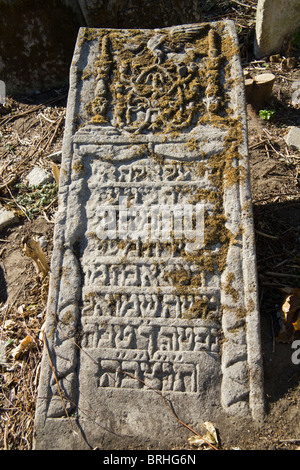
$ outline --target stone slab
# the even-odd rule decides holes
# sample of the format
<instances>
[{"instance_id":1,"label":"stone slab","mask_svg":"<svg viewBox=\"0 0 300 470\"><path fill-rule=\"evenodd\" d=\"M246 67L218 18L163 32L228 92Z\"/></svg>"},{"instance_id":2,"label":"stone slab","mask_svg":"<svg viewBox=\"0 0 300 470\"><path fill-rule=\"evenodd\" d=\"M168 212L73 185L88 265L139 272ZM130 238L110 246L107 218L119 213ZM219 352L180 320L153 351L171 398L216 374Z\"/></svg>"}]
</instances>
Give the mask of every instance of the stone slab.
<instances>
[{"instance_id":1,"label":"stone slab","mask_svg":"<svg viewBox=\"0 0 300 470\"><path fill-rule=\"evenodd\" d=\"M300 25L300 4L299 0L258 0L257 4L256 25L255 45L254 50L256 57L259 59L272 54L280 53L285 40L287 39L291 39L295 31Z\"/></svg>"},{"instance_id":2,"label":"stone slab","mask_svg":"<svg viewBox=\"0 0 300 470\"><path fill-rule=\"evenodd\" d=\"M190 432L174 417L167 402L185 424L198 428L206 420L217 422L223 417L262 419L264 409L255 248L249 176L244 88L235 27L231 21L208 24L193 24L153 30L80 29L70 73L70 84L59 186L59 205L56 222L43 355L35 423L35 449L120 449L145 447L165 449L185 444Z\"/></svg>"}]
</instances>

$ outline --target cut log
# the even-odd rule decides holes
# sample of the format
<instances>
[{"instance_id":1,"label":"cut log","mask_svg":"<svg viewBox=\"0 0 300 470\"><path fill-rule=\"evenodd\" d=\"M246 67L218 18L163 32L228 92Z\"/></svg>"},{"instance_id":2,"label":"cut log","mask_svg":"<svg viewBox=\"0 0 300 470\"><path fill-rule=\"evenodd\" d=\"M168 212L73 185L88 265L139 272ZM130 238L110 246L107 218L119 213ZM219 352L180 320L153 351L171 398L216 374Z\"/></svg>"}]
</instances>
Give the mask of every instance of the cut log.
<instances>
[{"instance_id":1,"label":"cut log","mask_svg":"<svg viewBox=\"0 0 300 470\"><path fill-rule=\"evenodd\" d=\"M275 79L275 75L268 73L260 74L254 77L253 82L253 86L250 101L254 108L258 110L262 108L269 100L272 92L273 86Z\"/></svg>"},{"instance_id":2,"label":"cut log","mask_svg":"<svg viewBox=\"0 0 300 470\"><path fill-rule=\"evenodd\" d=\"M245 86L246 102L249 103L251 102L251 98L253 89L254 80L251 78L245 78Z\"/></svg>"}]
</instances>

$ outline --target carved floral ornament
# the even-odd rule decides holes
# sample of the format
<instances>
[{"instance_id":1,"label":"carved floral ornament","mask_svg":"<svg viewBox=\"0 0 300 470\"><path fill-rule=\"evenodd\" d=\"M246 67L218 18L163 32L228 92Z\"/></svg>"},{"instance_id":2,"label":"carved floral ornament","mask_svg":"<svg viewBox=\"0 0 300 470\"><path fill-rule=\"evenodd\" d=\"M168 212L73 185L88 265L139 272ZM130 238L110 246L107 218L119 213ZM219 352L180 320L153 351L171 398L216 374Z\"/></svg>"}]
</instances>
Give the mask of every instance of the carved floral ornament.
<instances>
[{"instance_id":1,"label":"carved floral ornament","mask_svg":"<svg viewBox=\"0 0 300 470\"><path fill-rule=\"evenodd\" d=\"M126 33L117 35L113 30L99 33L99 57L95 65L96 82L94 99L88 104L87 109L94 123L110 125L128 132L138 134L145 130L152 133L180 131L198 123L199 119L206 115L218 114L222 97L222 87L220 79L220 66L224 57L219 48L220 33L206 25L200 27L195 25L183 30L179 28L158 31L152 30L137 31L129 38Z\"/></svg>"}]
</instances>

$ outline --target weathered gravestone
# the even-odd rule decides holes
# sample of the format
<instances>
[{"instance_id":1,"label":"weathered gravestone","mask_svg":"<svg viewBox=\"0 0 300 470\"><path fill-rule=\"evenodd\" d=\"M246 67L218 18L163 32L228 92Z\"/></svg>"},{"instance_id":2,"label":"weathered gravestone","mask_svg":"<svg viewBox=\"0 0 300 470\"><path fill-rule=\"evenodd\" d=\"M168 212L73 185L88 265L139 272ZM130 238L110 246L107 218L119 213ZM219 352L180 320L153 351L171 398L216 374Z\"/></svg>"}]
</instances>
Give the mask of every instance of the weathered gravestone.
<instances>
[{"instance_id":1,"label":"weathered gravestone","mask_svg":"<svg viewBox=\"0 0 300 470\"><path fill-rule=\"evenodd\" d=\"M207 419L217 423L221 417L230 415L260 419L263 414L262 376L254 240L249 183L244 90L234 23L228 21L149 30L80 29L70 76L70 87L60 184L60 202L57 216L43 358L36 414L36 449L65 448L132 448L140 446L167 448L186 440L190 433L172 414L164 398L168 400L181 421L197 429Z\"/></svg>"}]
</instances>

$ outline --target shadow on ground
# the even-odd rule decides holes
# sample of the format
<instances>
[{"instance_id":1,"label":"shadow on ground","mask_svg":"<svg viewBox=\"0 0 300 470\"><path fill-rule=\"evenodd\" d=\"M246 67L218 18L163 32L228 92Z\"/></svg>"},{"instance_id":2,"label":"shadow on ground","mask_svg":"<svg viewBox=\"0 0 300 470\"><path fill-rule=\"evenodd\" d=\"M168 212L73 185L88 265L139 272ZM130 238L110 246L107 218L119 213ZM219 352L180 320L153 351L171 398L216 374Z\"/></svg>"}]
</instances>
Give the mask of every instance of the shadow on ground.
<instances>
[{"instance_id":1,"label":"shadow on ground","mask_svg":"<svg viewBox=\"0 0 300 470\"><path fill-rule=\"evenodd\" d=\"M300 365L293 363L292 356L295 351L291 344L278 342L276 338L279 332L281 324L281 309L285 294L281 291L287 287L294 288L300 286L300 202L291 201L282 203L272 203L254 207L254 219L257 230L256 236L257 258L259 284L262 340L265 382L265 391L267 404L281 399L289 390L298 386L300 382ZM300 339L300 332L296 332L294 340Z\"/></svg>"}]
</instances>

